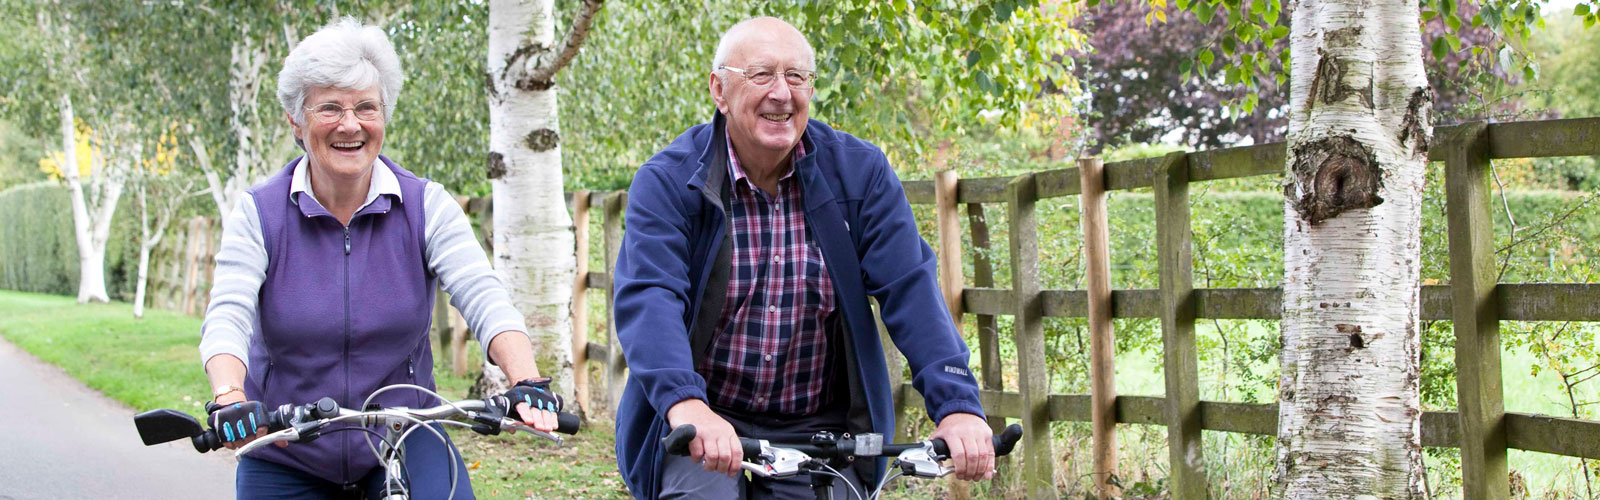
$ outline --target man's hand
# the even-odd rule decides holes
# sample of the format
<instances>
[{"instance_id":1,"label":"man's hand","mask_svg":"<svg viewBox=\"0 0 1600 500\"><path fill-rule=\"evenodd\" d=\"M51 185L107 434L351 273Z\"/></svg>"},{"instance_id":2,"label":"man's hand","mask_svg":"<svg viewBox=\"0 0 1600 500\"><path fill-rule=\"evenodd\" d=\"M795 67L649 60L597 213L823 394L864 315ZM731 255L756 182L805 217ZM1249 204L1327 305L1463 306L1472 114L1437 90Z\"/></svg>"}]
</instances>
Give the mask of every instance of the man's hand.
<instances>
[{"instance_id":1,"label":"man's hand","mask_svg":"<svg viewBox=\"0 0 1600 500\"><path fill-rule=\"evenodd\" d=\"M688 399L673 405L666 413L670 426L695 425L696 436L690 443L690 458L701 463L706 470L721 473L731 477L737 477L743 457L737 434L728 422L709 408L705 402L699 399Z\"/></svg>"},{"instance_id":2,"label":"man's hand","mask_svg":"<svg viewBox=\"0 0 1600 500\"><path fill-rule=\"evenodd\" d=\"M970 481L991 479L994 474L995 455L993 447L993 433L984 419L970 413L952 413L943 418L930 438L943 438L948 446L957 478Z\"/></svg>"}]
</instances>

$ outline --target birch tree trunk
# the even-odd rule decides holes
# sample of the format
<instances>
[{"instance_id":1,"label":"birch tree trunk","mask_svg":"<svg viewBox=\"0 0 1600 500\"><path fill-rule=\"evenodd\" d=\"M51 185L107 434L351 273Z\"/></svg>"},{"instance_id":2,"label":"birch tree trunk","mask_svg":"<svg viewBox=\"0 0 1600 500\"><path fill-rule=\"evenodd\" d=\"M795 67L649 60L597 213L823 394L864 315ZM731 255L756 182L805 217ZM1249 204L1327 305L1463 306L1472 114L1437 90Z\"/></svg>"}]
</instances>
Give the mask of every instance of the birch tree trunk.
<instances>
[{"instance_id":1,"label":"birch tree trunk","mask_svg":"<svg viewBox=\"0 0 1600 500\"><path fill-rule=\"evenodd\" d=\"M572 284L576 262L573 223L564 203L557 95L554 75L575 56L602 1L585 0L562 47L555 46L555 8L552 0L498 0L490 2L488 66L490 87L490 139L489 170L493 193L493 246L495 267L505 280L515 307L526 316L540 374L554 378L553 389L567 399L572 400L571 318ZM507 385L503 374L488 365L478 386L488 393L502 392Z\"/></svg>"},{"instance_id":2,"label":"birch tree trunk","mask_svg":"<svg viewBox=\"0 0 1600 500\"><path fill-rule=\"evenodd\" d=\"M109 233L110 220L121 191L121 179L117 179L108 172L100 172L91 179L90 193L87 197L79 173L75 116L70 96L63 93L59 99L63 151L62 174L68 185L73 213L75 239L79 256L80 276L77 303L98 302L109 302L104 273L104 255ZM103 170L96 165L94 171Z\"/></svg>"},{"instance_id":3,"label":"birch tree trunk","mask_svg":"<svg viewBox=\"0 0 1600 500\"><path fill-rule=\"evenodd\" d=\"M1299 0L1292 6L1290 112L1285 198L1285 249L1278 455L1274 482L1282 499L1421 499L1423 470L1420 440L1419 337L1420 210L1430 128L1431 91L1424 73L1418 4L1394 0Z\"/></svg>"}]
</instances>

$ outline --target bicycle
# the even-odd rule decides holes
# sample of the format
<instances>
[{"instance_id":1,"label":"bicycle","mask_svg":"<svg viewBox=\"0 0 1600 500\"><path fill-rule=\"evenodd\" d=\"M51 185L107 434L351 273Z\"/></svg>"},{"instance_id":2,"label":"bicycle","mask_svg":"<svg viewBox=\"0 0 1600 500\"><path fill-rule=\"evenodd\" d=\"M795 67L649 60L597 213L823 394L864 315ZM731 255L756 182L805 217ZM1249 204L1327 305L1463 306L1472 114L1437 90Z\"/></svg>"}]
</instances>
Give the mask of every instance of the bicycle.
<instances>
[{"instance_id":1,"label":"bicycle","mask_svg":"<svg viewBox=\"0 0 1600 500\"><path fill-rule=\"evenodd\" d=\"M383 446L369 445L385 468L385 491L381 500L410 500L409 484L403 473L404 447L398 445L420 428L445 441L443 434L429 423L468 427L481 434L494 435L506 429L525 432L560 444L564 440L559 436L538 430L506 415L510 405L504 396L450 401L425 388L407 384L397 384L380 388L362 404L366 411L339 407L334 399L325 397L313 403L301 405L285 404L267 412L267 434L236 449L235 456L242 456L261 447L280 442L307 442L327 433L345 431L363 431L377 435L370 427L382 426L386 432L379 437ZM170 409L155 409L134 416L136 429L147 446L188 438L199 453L206 453L223 447L223 441L214 429L206 429L199 421L185 413ZM429 408L417 409L402 407L379 408L369 405L372 397L392 389L416 389L437 397L446 403ZM559 413L557 432L574 435L580 428L580 420L575 414ZM449 498L454 499L457 468L449 467L451 489ZM452 446L449 460L453 465L460 459ZM356 422L353 426L329 428L334 423Z\"/></svg>"},{"instance_id":2,"label":"bicycle","mask_svg":"<svg viewBox=\"0 0 1600 500\"><path fill-rule=\"evenodd\" d=\"M745 458L740 468L762 478L787 478L804 472L809 475L812 488L818 500L834 500L833 481L844 477L837 470L858 458L874 459L885 456L895 456L890 468L895 470L883 478L868 496L862 497L862 492L846 481L846 485L856 500L876 500L890 481L904 475L927 478L940 478L955 471L938 463L949 458L949 448L943 439L932 439L916 443L884 444L882 435L874 433L859 434L854 437L839 437L830 432L821 432L812 436L810 443L776 443L766 440L741 437L740 444ZM693 425L684 425L674 429L660 441L667 453L680 456L689 456L689 445L697 432ZM1012 424L993 438L996 457L1008 455L1024 433L1020 425Z\"/></svg>"}]
</instances>

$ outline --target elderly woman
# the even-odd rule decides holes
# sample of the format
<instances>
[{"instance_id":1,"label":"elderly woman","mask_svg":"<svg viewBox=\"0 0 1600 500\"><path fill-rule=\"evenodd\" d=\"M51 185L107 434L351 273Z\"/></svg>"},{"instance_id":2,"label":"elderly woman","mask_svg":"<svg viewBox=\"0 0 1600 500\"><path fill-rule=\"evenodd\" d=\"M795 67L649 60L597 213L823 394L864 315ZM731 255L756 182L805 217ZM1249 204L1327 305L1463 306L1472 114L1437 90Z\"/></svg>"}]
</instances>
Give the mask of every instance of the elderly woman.
<instances>
[{"instance_id":1,"label":"elderly woman","mask_svg":"<svg viewBox=\"0 0 1600 500\"><path fill-rule=\"evenodd\" d=\"M559 412L560 399L548 392L548 379L540 379L522 317L511 305L501 280L491 269L461 209L439 184L420 179L380 153L403 82L399 59L382 30L344 18L303 39L288 56L279 75L278 97L304 155L289 162L278 174L251 188L227 217L199 351L214 394L211 416L212 428L256 428L256 435L222 434L232 449L263 434L264 409L332 397L343 407L357 407L380 387L400 383L434 387L429 329L435 286L443 286L487 350L487 357L518 383L507 395ZM365 432L333 432L312 442L254 452L238 461L237 498L332 498L363 490L376 499L385 474L370 451ZM444 498L450 489L446 445L430 433L415 433L407 442L406 467L415 498ZM426 407L438 403L421 392L396 390L377 395L376 405ZM556 427L556 414L520 403L513 413L533 427L547 431ZM457 498L472 498L464 466L457 460Z\"/></svg>"}]
</instances>

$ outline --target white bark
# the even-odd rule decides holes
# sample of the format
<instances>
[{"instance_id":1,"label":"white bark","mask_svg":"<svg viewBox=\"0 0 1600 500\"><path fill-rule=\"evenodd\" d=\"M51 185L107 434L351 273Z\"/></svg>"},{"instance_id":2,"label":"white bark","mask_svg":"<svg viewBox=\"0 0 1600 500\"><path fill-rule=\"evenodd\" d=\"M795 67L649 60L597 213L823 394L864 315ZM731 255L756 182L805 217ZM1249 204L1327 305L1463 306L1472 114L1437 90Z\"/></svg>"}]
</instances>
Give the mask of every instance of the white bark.
<instances>
[{"instance_id":1,"label":"white bark","mask_svg":"<svg viewBox=\"0 0 1600 500\"><path fill-rule=\"evenodd\" d=\"M557 94L553 79L530 79L542 56L550 54L555 35L553 0L500 0L490 2L488 68L492 87L490 94L490 171L493 193L493 246L495 267L505 280L515 307L526 316L541 374L554 378L554 390L572 400L572 367L570 319L571 285L576 262L572 221L563 201ZM486 384L491 392L505 384L503 379ZM498 371L486 369L484 379L489 382Z\"/></svg>"},{"instance_id":2,"label":"white bark","mask_svg":"<svg viewBox=\"0 0 1600 500\"><path fill-rule=\"evenodd\" d=\"M230 128L236 144L233 166L226 179L213 168L212 159L202 137L191 134L190 146L197 159L220 218L230 213L243 192L271 171L263 162L263 150L270 141L263 137L262 130L269 128L266 120L260 119L259 95L269 48L246 33L241 33L239 40L234 42L230 49L229 84ZM282 132L274 129L273 139Z\"/></svg>"},{"instance_id":3,"label":"white bark","mask_svg":"<svg viewBox=\"0 0 1600 500\"><path fill-rule=\"evenodd\" d=\"M161 242L171 221L184 200L192 194L188 192L190 184L186 183L182 189L183 193L178 196L161 196L158 200L157 212L154 217L155 229L151 229L151 216L147 200L150 188L150 172L145 172L136 192L138 205L140 212L140 229L141 233L135 297L133 308L135 318L142 318L147 292L149 260L152 252Z\"/></svg>"},{"instance_id":4,"label":"white bark","mask_svg":"<svg viewBox=\"0 0 1600 500\"><path fill-rule=\"evenodd\" d=\"M59 99L63 151L62 174L68 185L73 213L74 233L79 257L80 275L78 302L110 302L105 283L104 258L112 218L125 180L115 170L104 165L103 154L91 157L91 174L87 195L79 174L75 117L70 97L63 93Z\"/></svg>"},{"instance_id":5,"label":"white bark","mask_svg":"<svg viewBox=\"0 0 1600 500\"><path fill-rule=\"evenodd\" d=\"M1292 7L1291 110L1285 212L1285 264L1280 393L1279 447L1275 481L1282 499L1382 499L1421 498L1423 470L1420 445L1419 338L1420 209L1430 128L1431 93L1424 73L1418 4L1391 0L1298 0ZM1373 193L1382 200L1354 203Z\"/></svg>"}]
</instances>

